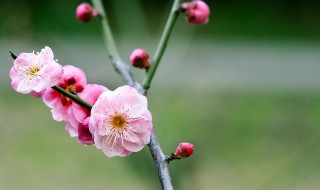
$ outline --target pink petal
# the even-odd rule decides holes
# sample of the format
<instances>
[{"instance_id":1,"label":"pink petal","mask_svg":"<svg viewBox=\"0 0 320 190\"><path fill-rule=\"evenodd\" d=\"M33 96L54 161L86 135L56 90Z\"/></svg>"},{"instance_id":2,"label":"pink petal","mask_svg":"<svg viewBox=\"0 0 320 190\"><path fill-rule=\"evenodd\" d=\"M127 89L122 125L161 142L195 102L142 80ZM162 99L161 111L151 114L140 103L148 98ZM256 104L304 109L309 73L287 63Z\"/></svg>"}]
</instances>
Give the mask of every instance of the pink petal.
<instances>
[{"instance_id":1,"label":"pink petal","mask_svg":"<svg viewBox=\"0 0 320 190\"><path fill-rule=\"evenodd\" d=\"M65 129L69 134L71 137L75 137L78 136L78 132L76 128L73 127L75 126L73 126L69 123L68 122L65 128Z\"/></svg>"},{"instance_id":2,"label":"pink petal","mask_svg":"<svg viewBox=\"0 0 320 190\"><path fill-rule=\"evenodd\" d=\"M93 136L90 132L88 126L88 119L86 119L83 124L79 123L78 128L78 140L80 144L89 145L95 144L94 143Z\"/></svg>"}]
</instances>

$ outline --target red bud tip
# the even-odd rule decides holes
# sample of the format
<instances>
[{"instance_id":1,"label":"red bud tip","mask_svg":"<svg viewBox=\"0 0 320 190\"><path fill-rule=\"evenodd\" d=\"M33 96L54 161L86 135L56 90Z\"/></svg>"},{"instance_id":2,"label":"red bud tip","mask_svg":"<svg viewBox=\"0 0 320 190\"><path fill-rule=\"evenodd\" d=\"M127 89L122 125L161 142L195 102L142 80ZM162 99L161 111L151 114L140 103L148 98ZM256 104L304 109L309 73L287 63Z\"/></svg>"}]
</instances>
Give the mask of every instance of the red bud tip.
<instances>
[{"instance_id":1,"label":"red bud tip","mask_svg":"<svg viewBox=\"0 0 320 190\"><path fill-rule=\"evenodd\" d=\"M130 56L130 60L133 66L138 68L145 69L149 68L150 64L149 57L149 55L145 50L141 49L137 48L139 49L136 49L132 52Z\"/></svg>"},{"instance_id":2,"label":"red bud tip","mask_svg":"<svg viewBox=\"0 0 320 190\"><path fill-rule=\"evenodd\" d=\"M91 21L91 20L99 15L98 10L93 7L89 4L87 3L82 3L79 5L78 6L76 10L76 16L79 21L83 22L87 22Z\"/></svg>"},{"instance_id":3,"label":"red bud tip","mask_svg":"<svg viewBox=\"0 0 320 190\"><path fill-rule=\"evenodd\" d=\"M180 7L180 8L186 15L186 19L189 23L197 25L198 24L204 24L208 23L210 14L210 9L206 3L200 0L195 0L191 2L182 3Z\"/></svg>"},{"instance_id":4,"label":"red bud tip","mask_svg":"<svg viewBox=\"0 0 320 190\"><path fill-rule=\"evenodd\" d=\"M176 150L172 155L174 158L185 158L191 156L193 154L194 148L193 144L185 142L181 143L180 143Z\"/></svg>"}]
</instances>

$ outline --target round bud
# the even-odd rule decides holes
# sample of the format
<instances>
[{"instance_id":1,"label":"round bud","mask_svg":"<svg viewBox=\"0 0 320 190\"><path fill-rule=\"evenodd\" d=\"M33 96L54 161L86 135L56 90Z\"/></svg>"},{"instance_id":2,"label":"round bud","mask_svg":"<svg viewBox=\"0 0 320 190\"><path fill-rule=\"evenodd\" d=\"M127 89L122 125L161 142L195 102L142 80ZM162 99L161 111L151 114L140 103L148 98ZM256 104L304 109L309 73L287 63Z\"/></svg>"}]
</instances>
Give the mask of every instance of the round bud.
<instances>
[{"instance_id":1,"label":"round bud","mask_svg":"<svg viewBox=\"0 0 320 190\"><path fill-rule=\"evenodd\" d=\"M136 49L132 52L130 56L130 60L133 66L138 68L145 69L149 68L150 64L149 58L149 54L144 50L139 48L137 49Z\"/></svg>"},{"instance_id":2,"label":"round bud","mask_svg":"<svg viewBox=\"0 0 320 190\"><path fill-rule=\"evenodd\" d=\"M93 18L98 16L99 14L97 10L89 4L87 3L82 3L79 5L78 6L76 10L76 16L79 21L84 22L88 22L92 20Z\"/></svg>"},{"instance_id":3,"label":"round bud","mask_svg":"<svg viewBox=\"0 0 320 190\"><path fill-rule=\"evenodd\" d=\"M184 158L188 157L192 155L194 151L194 147L193 144L185 142L181 143L180 143L176 150L172 155L174 158Z\"/></svg>"},{"instance_id":4,"label":"round bud","mask_svg":"<svg viewBox=\"0 0 320 190\"><path fill-rule=\"evenodd\" d=\"M206 24L209 20L210 13L210 9L206 3L200 0L195 0L191 2L182 3L180 7L180 8L186 15L186 19L189 23L197 25L198 24Z\"/></svg>"}]
</instances>

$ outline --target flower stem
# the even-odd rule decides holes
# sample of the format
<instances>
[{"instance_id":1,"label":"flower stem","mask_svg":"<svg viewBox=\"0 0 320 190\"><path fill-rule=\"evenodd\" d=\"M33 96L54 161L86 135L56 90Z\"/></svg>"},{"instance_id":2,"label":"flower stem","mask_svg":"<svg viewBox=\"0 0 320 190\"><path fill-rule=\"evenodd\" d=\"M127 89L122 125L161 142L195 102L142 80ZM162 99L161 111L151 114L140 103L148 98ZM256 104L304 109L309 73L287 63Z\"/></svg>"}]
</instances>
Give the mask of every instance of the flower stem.
<instances>
[{"instance_id":1,"label":"flower stem","mask_svg":"<svg viewBox=\"0 0 320 190\"><path fill-rule=\"evenodd\" d=\"M11 57L15 60L17 58L17 54L16 56L12 51L9 51L11 55Z\"/></svg>"},{"instance_id":2,"label":"flower stem","mask_svg":"<svg viewBox=\"0 0 320 190\"><path fill-rule=\"evenodd\" d=\"M151 63L152 63L148 72L145 78L144 77L143 86L146 91L147 90L149 89L153 78L159 64L166 48L170 36L176 21L178 17L180 12L179 8L182 0L174 0L174 2L168 19L163 32L156 51L152 61Z\"/></svg>"},{"instance_id":3,"label":"flower stem","mask_svg":"<svg viewBox=\"0 0 320 190\"><path fill-rule=\"evenodd\" d=\"M108 21L107 16L104 10L103 4L102 4L101 0L92 0L92 2L94 6L98 11L101 16L101 20L103 28L104 34L105 43L107 47L108 51L108 54L109 58L112 62L113 63L117 62L117 60L120 60L120 57L116 46L114 40Z\"/></svg>"},{"instance_id":4,"label":"flower stem","mask_svg":"<svg viewBox=\"0 0 320 190\"><path fill-rule=\"evenodd\" d=\"M130 70L130 67L123 61L122 61L117 49L110 27L107 16L106 14L102 3L101 0L92 0L92 2L94 6L99 12L102 24L103 31L104 35L105 43L108 52L108 56L112 63L117 73L119 73L128 85L135 87L138 91L142 92L142 88L140 84L136 82Z\"/></svg>"},{"instance_id":5,"label":"flower stem","mask_svg":"<svg viewBox=\"0 0 320 190\"><path fill-rule=\"evenodd\" d=\"M64 89L59 86L55 85L56 86L50 87L60 93L76 102L81 105L89 109L90 111L92 107L92 105L91 104L85 101L75 94L65 91Z\"/></svg>"},{"instance_id":6,"label":"flower stem","mask_svg":"<svg viewBox=\"0 0 320 190\"><path fill-rule=\"evenodd\" d=\"M154 130L153 128L150 138L150 142L148 145L150 151L156 166L161 185L163 190L172 190L174 189L172 184L170 175L169 170L169 162L166 161L166 157L163 152L158 141L158 139Z\"/></svg>"}]
</instances>

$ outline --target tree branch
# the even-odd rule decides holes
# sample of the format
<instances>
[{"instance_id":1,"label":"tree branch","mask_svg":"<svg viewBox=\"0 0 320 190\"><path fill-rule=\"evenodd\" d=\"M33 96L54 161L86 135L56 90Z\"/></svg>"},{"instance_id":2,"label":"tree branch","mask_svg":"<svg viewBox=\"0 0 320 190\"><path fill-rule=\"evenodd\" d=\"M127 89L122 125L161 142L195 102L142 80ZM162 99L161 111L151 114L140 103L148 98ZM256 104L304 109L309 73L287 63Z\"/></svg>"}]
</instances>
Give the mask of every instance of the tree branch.
<instances>
[{"instance_id":1,"label":"tree branch","mask_svg":"<svg viewBox=\"0 0 320 190\"><path fill-rule=\"evenodd\" d=\"M160 144L154 130L153 130L150 137L150 142L148 145L150 151L156 166L157 170L161 185L163 190L172 190L174 189L172 184L170 175L169 170L168 161L167 163L166 158L160 146Z\"/></svg>"},{"instance_id":2,"label":"tree branch","mask_svg":"<svg viewBox=\"0 0 320 190\"><path fill-rule=\"evenodd\" d=\"M105 43L107 50L109 59L110 59L117 73L120 74L125 82L129 85L135 87L139 92L143 91L141 86L134 78L130 70L130 68L121 58L118 52L110 27L107 16L106 14L102 3L101 0L92 0L92 2L94 6L99 12L101 16L101 19L104 36Z\"/></svg>"},{"instance_id":3,"label":"tree branch","mask_svg":"<svg viewBox=\"0 0 320 190\"><path fill-rule=\"evenodd\" d=\"M174 25L178 17L180 12L179 8L182 0L174 0L174 2L168 19L164 29L160 40L156 51L150 67L146 76L144 79L143 84L144 89L147 90L150 88L150 85L160 62L165 50Z\"/></svg>"},{"instance_id":4,"label":"tree branch","mask_svg":"<svg viewBox=\"0 0 320 190\"><path fill-rule=\"evenodd\" d=\"M101 18L106 46L108 50L109 57L116 71L120 74L127 84L135 87L141 94L146 95L149 87L151 83L153 77L159 64L166 47L171 32L179 14L179 7L181 0L175 0L171 11L165 28L158 46L155 56L153 60L153 64L146 77L144 81L143 86L135 80L130 70L130 67L126 63L122 61L119 55L115 44L113 38L104 8L101 0L92 0L94 6L100 13L102 17ZM150 142L148 145L149 148L156 166L162 188L164 190L173 190L173 186L171 180L169 172L168 163L164 154L161 148L154 130L151 132Z\"/></svg>"}]
</instances>

